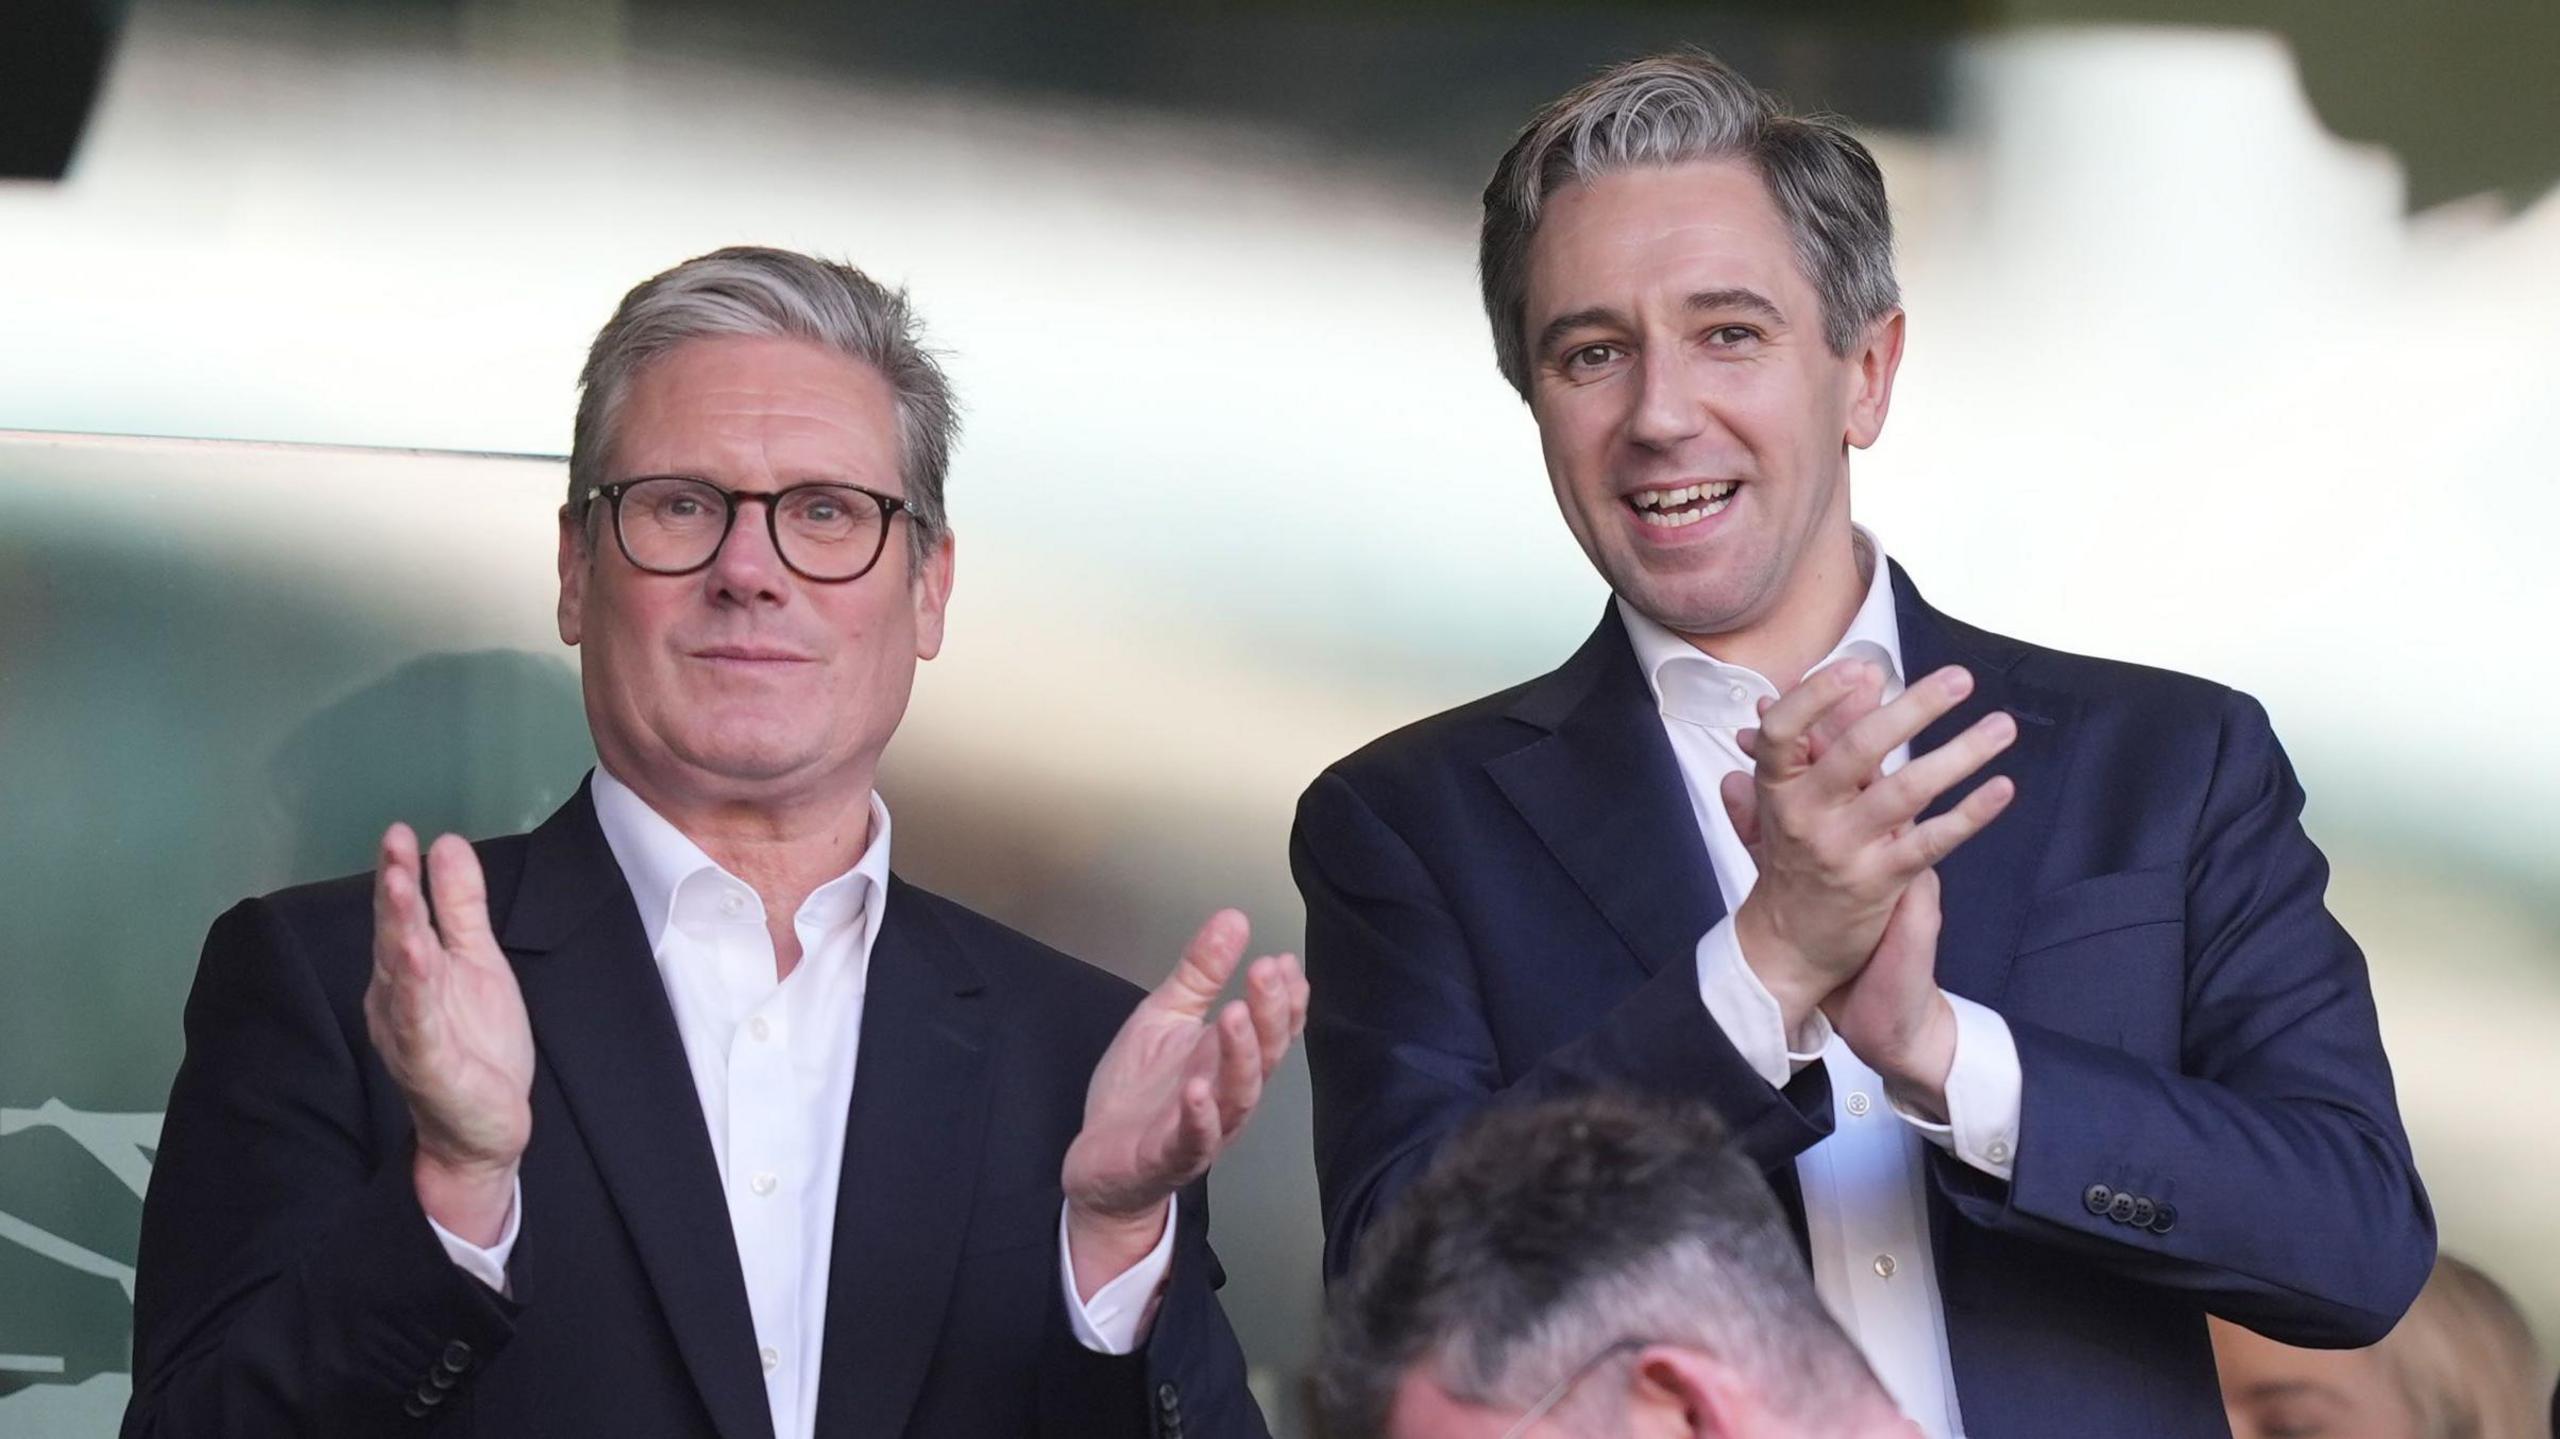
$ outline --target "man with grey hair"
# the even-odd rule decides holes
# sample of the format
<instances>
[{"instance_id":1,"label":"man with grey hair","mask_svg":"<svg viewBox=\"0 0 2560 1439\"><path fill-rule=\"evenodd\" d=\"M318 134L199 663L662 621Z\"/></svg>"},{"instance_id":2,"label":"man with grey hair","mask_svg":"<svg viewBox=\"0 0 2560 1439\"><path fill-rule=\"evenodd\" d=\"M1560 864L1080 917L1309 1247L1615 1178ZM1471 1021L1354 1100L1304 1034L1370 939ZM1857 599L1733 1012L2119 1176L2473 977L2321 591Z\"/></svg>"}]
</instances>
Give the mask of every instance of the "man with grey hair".
<instances>
[{"instance_id":1,"label":"man with grey hair","mask_svg":"<svg viewBox=\"0 0 2560 1439\"><path fill-rule=\"evenodd\" d=\"M1664 1439L1905 1439L1917 1430L1897 1413L1863 1358L1821 1306L1788 1226L1764 1180L1707 1106L1604 1091L1480 1115L1447 1145L1366 1240L1349 1276L1336 1286L1316 1383L1330 1439L1515 1439L1548 1434Z\"/></svg>"},{"instance_id":2,"label":"man with grey hair","mask_svg":"<svg viewBox=\"0 0 2560 1439\"><path fill-rule=\"evenodd\" d=\"M587 785L535 832L474 844L389 826L375 872L246 901L214 924L187 1012L188 1041L144 1211L128 1436L454 1434L771 1439L855 1436L1263 1435L1205 1239L1204 1172L1246 1121L1302 1023L1307 987L1291 955L1243 965L1244 999L1217 1004L1246 947L1243 916L1220 911L1150 995L899 879L875 775L922 661L939 651L955 556L942 498L956 409L903 298L843 264L744 247L689 260L631 290L590 350L559 530L559 634L578 649L597 765Z\"/></svg>"},{"instance_id":3,"label":"man with grey hair","mask_svg":"<svg viewBox=\"0 0 2560 1439\"><path fill-rule=\"evenodd\" d=\"M1565 524L1615 594L1583 648L1547 676L1404 729L1329 767L1303 797L1292 845L1317 996L1308 1031L1329 1271L1345 1272L1372 1223L1458 1126L1480 1109L1608 1083L1711 1103L1796 1219L1818 1290L1899 1404L1930 1434L2222 1436L2206 1312L2302 1345L2367 1344L2391 1328L2428 1273L2434 1223L2401 1126L2361 955L2324 907L2325 864L2299 825L2303 795L2259 705L2220 685L2001 638L1938 613L1850 514L1849 457L1881 436L1904 343L1883 176L1864 146L1835 123L1791 114L1713 58L1689 52L1622 64L1539 111L1486 186L1480 269L1499 369L1530 408Z\"/></svg>"}]
</instances>

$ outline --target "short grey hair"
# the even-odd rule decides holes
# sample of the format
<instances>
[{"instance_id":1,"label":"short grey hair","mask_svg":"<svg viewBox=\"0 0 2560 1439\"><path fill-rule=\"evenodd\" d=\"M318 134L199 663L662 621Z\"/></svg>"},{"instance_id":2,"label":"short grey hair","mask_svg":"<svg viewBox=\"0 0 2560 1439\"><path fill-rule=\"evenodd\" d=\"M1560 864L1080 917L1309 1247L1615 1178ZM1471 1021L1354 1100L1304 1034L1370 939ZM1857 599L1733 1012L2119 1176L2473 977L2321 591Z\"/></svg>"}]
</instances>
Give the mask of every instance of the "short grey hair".
<instances>
[{"instance_id":1,"label":"short grey hair","mask_svg":"<svg viewBox=\"0 0 2560 1439\"><path fill-rule=\"evenodd\" d=\"M1339 1439L1382 1433L1404 1375L1423 1363L1450 1396L1467 1403L1523 1410L1593 1357L1622 1342L1662 1343L1704 1351L1753 1381L1774 1413L1821 1427L1885 1400L1871 1369L1817 1299L1805 1262L1766 1182L1705 1106L1604 1092L1487 1113L1454 1138L1366 1238L1351 1274L1335 1290L1315 1384L1328 1431ZM1624 1389L1596 1381L1575 1393L1570 1411L1614 1413Z\"/></svg>"},{"instance_id":2,"label":"short grey hair","mask_svg":"<svg viewBox=\"0 0 2560 1439\"><path fill-rule=\"evenodd\" d=\"M606 482L615 429L629 387L647 366L688 340L736 336L796 338L819 345L875 368L892 390L899 434L901 477L911 514L910 549L918 560L948 532L943 489L958 428L958 407L937 358L923 345L919 326L904 290L888 288L849 265L785 250L741 245L686 260L629 290L591 345L581 376L569 469L568 507L581 517L595 487Z\"/></svg>"},{"instance_id":3,"label":"short grey hair","mask_svg":"<svg viewBox=\"0 0 2560 1439\"><path fill-rule=\"evenodd\" d=\"M1821 300L1825 340L1835 354L1847 356L1870 327L1900 303L1893 265L1891 220L1881 171L1871 153L1833 117L1787 114L1776 99L1703 51L1687 50L1624 62L1545 106L1529 122L1497 165L1484 193L1479 274L1500 372L1525 399L1532 388L1525 310L1529 252L1547 200L1564 187L1622 171L1720 159L1742 159L1761 176L1791 234L1797 265Z\"/></svg>"}]
</instances>

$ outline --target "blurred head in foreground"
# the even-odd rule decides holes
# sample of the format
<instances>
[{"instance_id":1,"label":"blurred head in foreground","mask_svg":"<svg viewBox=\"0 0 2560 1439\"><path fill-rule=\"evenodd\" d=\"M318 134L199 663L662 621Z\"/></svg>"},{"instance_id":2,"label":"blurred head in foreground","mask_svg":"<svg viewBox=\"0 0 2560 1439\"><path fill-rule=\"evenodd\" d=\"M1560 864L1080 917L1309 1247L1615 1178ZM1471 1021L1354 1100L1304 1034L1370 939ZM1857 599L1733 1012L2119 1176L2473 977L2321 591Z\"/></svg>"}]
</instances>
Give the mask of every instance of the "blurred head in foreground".
<instances>
[{"instance_id":1,"label":"blurred head in foreground","mask_svg":"<svg viewBox=\"0 0 2560 1439\"><path fill-rule=\"evenodd\" d=\"M2419 1298L2397 1327L2376 1346L2351 1350L2305 1350L2275 1342L2217 1318L2212 1324L2215 1355L2235 1439L2546 1439L2551 1432L2542 1410L2543 1370L2533 1336L2513 1301L2493 1280L2460 1259L2440 1257Z\"/></svg>"},{"instance_id":2,"label":"blurred head in foreground","mask_svg":"<svg viewBox=\"0 0 2560 1439\"><path fill-rule=\"evenodd\" d=\"M1758 1170L1729 1144L1720 1122L1705 1108L1600 1094L1489 1113L1451 1142L1365 1243L1357 1267L1337 1290L1316 1380L1328 1432L1340 1439L1382 1434L1390 1439L1617 1439L1621 1436L1914 1436L1851 1343L1822 1309L1786 1223Z\"/></svg>"}]
</instances>

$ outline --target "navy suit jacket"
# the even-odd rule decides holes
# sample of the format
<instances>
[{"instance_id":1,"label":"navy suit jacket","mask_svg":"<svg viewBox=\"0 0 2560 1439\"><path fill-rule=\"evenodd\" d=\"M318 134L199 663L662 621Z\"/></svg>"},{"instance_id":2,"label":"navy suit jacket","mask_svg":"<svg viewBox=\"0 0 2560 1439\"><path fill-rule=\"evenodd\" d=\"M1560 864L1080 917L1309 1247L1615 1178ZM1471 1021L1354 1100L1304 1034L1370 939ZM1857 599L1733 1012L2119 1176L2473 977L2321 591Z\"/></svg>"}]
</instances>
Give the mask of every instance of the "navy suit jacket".
<instances>
[{"instance_id":1,"label":"navy suit jacket","mask_svg":"<svg viewBox=\"0 0 2560 1439\"><path fill-rule=\"evenodd\" d=\"M129 1436L516 1435L770 1439L770 1419L741 1270L699 1101L638 913L583 789L536 832L480 844L494 926L518 976L537 1047L531 1142L520 1171L525 1214L503 1298L449 1262L422 1214L410 1180L411 1128L404 1102L368 1042L360 1003L372 964L369 875L244 901L213 926L186 1013L188 1043L143 1211ZM1186 1192L1168 1285L1141 1353L1117 1359L1084 1351L1069 1328L1059 1271L1060 1168L1094 1064L1139 995L1127 984L893 877L870 968L833 1242L815 1433L828 1438L1266 1434L1219 1304L1200 1191Z\"/></svg>"},{"instance_id":2,"label":"navy suit jacket","mask_svg":"<svg viewBox=\"0 0 2560 1439\"><path fill-rule=\"evenodd\" d=\"M1962 625L1929 609L1897 566L1892 576L1909 672L1962 663L1977 680L1972 698L1913 742L1922 754L1996 708L2018 718L2018 741L1987 769L2016 780L2012 809L1944 862L1940 983L2003 1014L2019 1049L2024 1097L2012 1184L1929 1150L1931 1232L1960 1406L1973 1439L2227 1435L2203 1316L2212 1311L2296 1345L2358 1346L2381 1338L2419 1291L2434 1257L2433 1221L2399 1119L2361 954L2323 907L2326 865L2297 823L2303 796L2258 704L2196 678L2046 650ZM1309 1048L1329 1274L1342 1273L1364 1231L1456 1127L1485 1106L1610 1085L1702 1099L1717 1108L1802 1222L1791 1160L1831 1129L1828 1075L1819 1063L1773 1089L1742 1060L1702 1006L1692 956L1725 907L1651 692L1613 609L1568 663L1540 679L1395 732L1328 769L1301 799L1291 859L1308 908Z\"/></svg>"}]
</instances>

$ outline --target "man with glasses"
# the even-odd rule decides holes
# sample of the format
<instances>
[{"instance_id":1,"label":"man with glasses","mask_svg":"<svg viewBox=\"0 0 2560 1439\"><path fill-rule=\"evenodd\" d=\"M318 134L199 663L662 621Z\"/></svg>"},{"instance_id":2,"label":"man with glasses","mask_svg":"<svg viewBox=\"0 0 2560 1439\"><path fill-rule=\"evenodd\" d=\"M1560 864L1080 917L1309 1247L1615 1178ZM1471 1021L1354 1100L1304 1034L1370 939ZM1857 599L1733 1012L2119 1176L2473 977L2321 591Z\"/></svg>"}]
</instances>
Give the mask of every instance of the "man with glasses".
<instances>
[{"instance_id":1,"label":"man with glasses","mask_svg":"<svg viewBox=\"0 0 2560 1439\"><path fill-rule=\"evenodd\" d=\"M1601 1092L1483 1115L1452 1140L1370 1234L1349 1277L1336 1288L1316 1383L1331 1439L1917 1439L1852 1343L1823 1310L1785 1220L1761 1175L1706 1106Z\"/></svg>"},{"instance_id":2,"label":"man with glasses","mask_svg":"<svg viewBox=\"0 0 2560 1439\"><path fill-rule=\"evenodd\" d=\"M2299 824L2304 796L2259 704L2221 685L1996 636L1938 612L1851 513L1851 454L1881 438L1904 345L1884 181L1872 155L1839 125L1791 114L1711 57L1677 53L1623 64L1541 109L1497 166L1484 194L1481 277L1498 367L1529 408L1565 523L1614 594L1581 650L1545 676L1395 732L1327 769L1303 797L1291 856L1307 906L1315 1144L1331 1271L1347 1268L1371 1223L1451 1132L1479 1109L1610 1083L1712 1103L1796 1216L1819 1291L1899 1403L1931 1436L2040 1439L2076 1426L2151 1439L2225 1434L2204 1316L2211 1311L2298 1345L2360 1345L2386 1334L2417 1293L2433 1258L2434 1224L2400 1119L2362 956L2323 904L2327 867Z\"/></svg>"},{"instance_id":3,"label":"man with glasses","mask_svg":"<svg viewBox=\"0 0 2560 1439\"><path fill-rule=\"evenodd\" d=\"M1159 990L1147 995L897 878L875 773L922 661L940 649L955 554L941 499L956 411L902 298L849 268L775 250L731 249L682 264L630 292L589 352L559 533L559 633L578 649L598 763L588 786L534 833L474 844L389 828L375 873L247 901L216 922L187 1011L188 1042L144 1212L129 1436L443 1434L645 1436L1262 1435L1235 1340L1218 1306L1200 1185L1298 1032L1307 992L1293 956L1245 965L1244 1000L1216 1005L1247 940L1242 915L1213 916Z\"/></svg>"}]
</instances>

